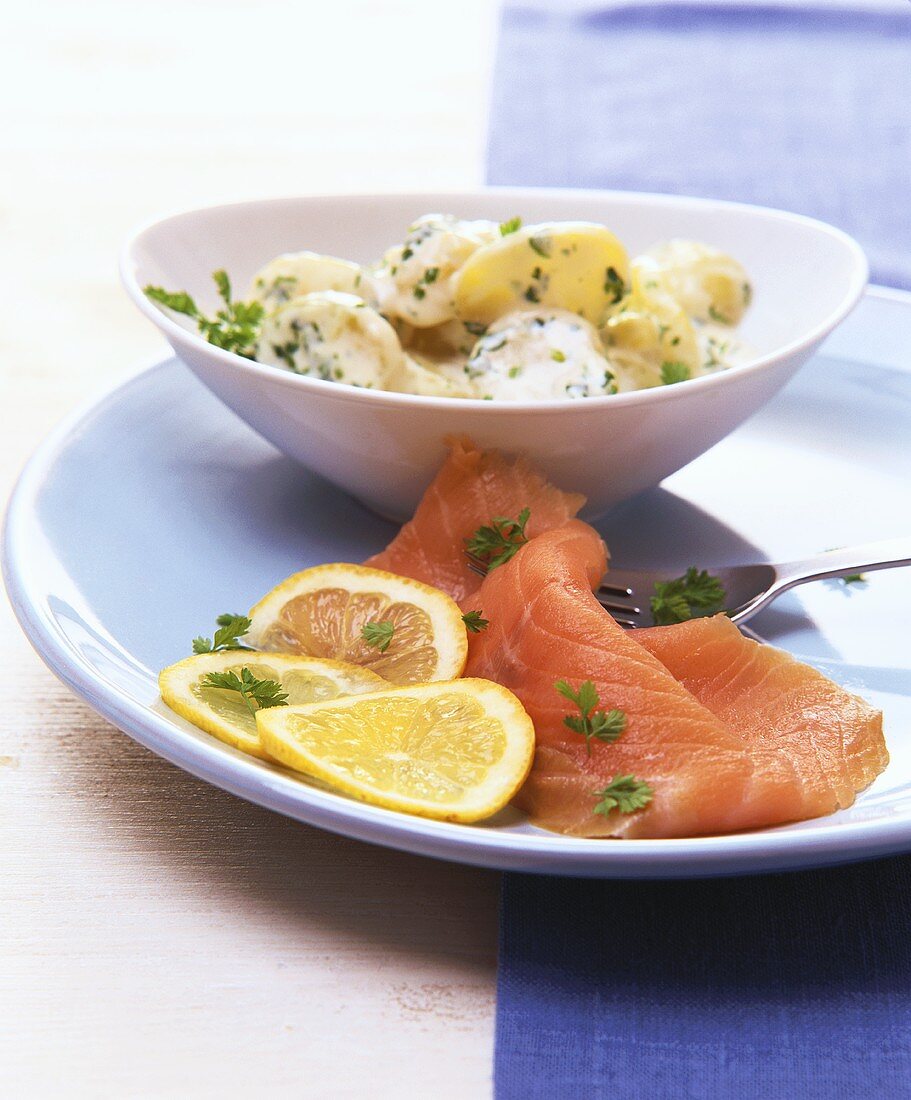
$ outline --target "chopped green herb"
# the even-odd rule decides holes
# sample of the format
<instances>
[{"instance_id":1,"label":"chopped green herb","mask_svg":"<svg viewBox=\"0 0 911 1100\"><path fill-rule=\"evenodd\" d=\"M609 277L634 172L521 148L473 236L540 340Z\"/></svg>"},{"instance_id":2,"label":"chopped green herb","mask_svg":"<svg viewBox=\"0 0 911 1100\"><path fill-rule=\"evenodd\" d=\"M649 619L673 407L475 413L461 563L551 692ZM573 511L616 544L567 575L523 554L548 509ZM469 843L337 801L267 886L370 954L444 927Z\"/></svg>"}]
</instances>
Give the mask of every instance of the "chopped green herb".
<instances>
[{"instance_id":1,"label":"chopped green herb","mask_svg":"<svg viewBox=\"0 0 911 1100\"><path fill-rule=\"evenodd\" d=\"M251 650L252 647L241 644L239 639L249 632L252 624L250 619L245 616L226 613L218 616L216 622L218 628L215 633L213 639L201 636L194 638L192 642L193 653L198 654L230 650Z\"/></svg>"},{"instance_id":2,"label":"chopped green herb","mask_svg":"<svg viewBox=\"0 0 911 1100\"><path fill-rule=\"evenodd\" d=\"M691 375L690 369L685 363L678 361L669 361L663 363L661 367L661 377L663 385L668 385L675 384L690 379Z\"/></svg>"},{"instance_id":3,"label":"chopped green herb","mask_svg":"<svg viewBox=\"0 0 911 1100\"><path fill-rule=\"evenodd\" d=\"M605 295L609 297L612 303L620 302L625 292L625 285L623 279L614 267L610 265L605 272L605 279L603 287Z\"/></svg>"},{"instance_id":4,"label":"chopped green herb","mask_svg":"<svg viewBox=\"0 0 911 1100\"><path fill-rule=\"evenodd\" d=\"M257 710L285 705L289 695L283 691L281 684L271 680L262 680L255 677L248 668L243 667L239 678L235 672L210 672L199 681L204 686L236 691L240 694L251 714L255 714Z\"/></svg>"},{"instance_id":5,"label":"chopped green herb","mask_svg":"<svg viewBox=\"0 0 911 1100\"><path fill-rule=\"evenodd\" d=\"M232 302L230 282L225 270L217 270L212 276L224 305L212 318L206 317L198 308L193 298L184 291L169 292L160 287L149 285L144 288L144 292L149 298L174 311L185 315L195 320L199 331L210 344L248 358L254 358L255 346L266 310L261 302Z\"/></svg>"},{"instance_id":6,"label":"chopped green herb","mask_svg":"<svg viewBox=\"0 0 911 1100\"><path fill-rule=\"evenodd\" d=\"M708 312L711 319L720 324L729 325L732 323L729 318L720 313L713 305L710 305Z\"/></svg>"},{"instance_id":7,"label":"chopped green herb","mask_svg":"<svg viewBox=\"0 0 911 1100\"><path fill-rule=\"evenodd\" d=\"M424 272L423 279L424 283L429 285L435 282L439 274L439 267L430 267Z\"/></svg>"},{"instance_id":8,"label":"chopped green herb","mask_svg":"<svg viewBox=\"0 0 911 1100\"><path fill-rule=\"evenodd\" d=\"M551 352L551 359L557 362L561 363L566 361L566 356L561 350L557 349L553 349Z\"/></svg>"},{"instance_id":9,"label":"chopped green herb","mask_svg":"<svg viewBox=\"0 0 911 1100\"><path fill-rule=\"evenodd\" d=\"M412 257L414 253L412 248L407 246L402 249L401 255L401 260L402 262L406 261Z\"/></svg>"},{"instance_id":10,"label":"chopped green herb","mask_svg":"<svg viewBox=\"0 0 911 1100\"><path fill-rule=\"evenodd\" d=\"M521 217L517 216L499 224L499 231L501 236L505 236L517 231L521 228L522 222Z\"/></svg>"},{"instance_id":11,"label":"chopped green herb","mask_svg":"<svg viewBox=\"0 0 911 1100\"><path fill-rule=\"evenodd\" d=\"M426 295L426 291L423 286L419 285L414 287L413 292L414 297L419 300L423 300Z\"/></svg>"},{"instance_id":12,"label":"chopped green herb","mask_svg":"<svg viewBox=\"0 0 911 1100\"><path fill-rule=\"evenodd\" d=\"M508 371L508 378L513 379L519 377L522 372L522 366L515 365L510 367Z\"/></svg>"},{"instance_id":13,"label":"chopped green herb","mask_svg":"<svg viewBox=\"0 0 911 1100\"><path fill-rule=\"evenodd\" d=\"M533 303L540 303L540 298L539 293L537 288L531 285L529 285L524 294L525 299Z\"/></svg>"},{"instance_id":14,"label":"chopped green herb","mask_svg":"<svg viewBox=\"0 0 911 1100\"><path fill-rule=\"evenodd\" d=\"M638 780L632 775L615 776L609 785L600 791L594 792L598 801L593 811L607 816L615 810L622 814L629 814L645 808L652 800L654 793L651 787L646 783Z\"/></svg>"},{"instance_id":15,"label":"chopped green herb","mask_svg":"<svg viewBox=\"0 0 911 1100\"><path fill-rule=\"evenodd\" d=\"M619 709L603 710L596 710L600 702L597 691L592 681L586 679L576 692L566 680L558 680L554 686L559 693L579 708L580 716L571 715L564 718L564 723L568 728L585 737L588 752L591 756L591 739L595 738L606 743L613 743L621 736L627 725L626 713Z\"/></svg>"},{"instance_id":16,"label":"chopped green herb","mask_svg":"<svg viewBox=\"0 0 911 1100\"><path fill-rule=\"evenodd\" d=\"M860 583L866 583L868 579L866 575L862 573L855 573L857 574L852 574L839 578L842 584L846 586L848 585Z\"/></svg>"},{"instance_id":17,"label":"chopped green herb","mask_svg":"<svg viewBox=\"0 0 911 1100\"><path fill-rule=\"evenodd\" d=\"M296 364L294 358L295 353L299 350L300 346L298 342L290 341L282 345L272 344L272 349L277 358L284 362L289 368L294 369Z\"/></svg>"},{"instance_id":18,"label":"chopped green herb","mask_svg":"<svg viewBox=\"0 0 911 1100\"><path fill-rule=\"evenodd\" d=\"M463 622L470 633L479 633L486 629L489 624L489 620L483 618L481 611L470 611L462 616Z\"/></svg>"},{"instance_id":19,"label":"chopped green herb","mask_svg":"<svg viewBox=\"0 0 911 1100\"><path fill-rule=\"evenodd\" d=\"M381 653L386 652L393 638L395 627L391 621L379 621L365 623L362 629L362 636L367 644L378 649Z\"/></svg>"},{"instance_id":20,"label":"chopped green herb","mask_svg":"<svg viewBox=\"0 0 911 1100\"><path fill-rule=\"evenodd\" d=\"M655 623L659 625L666 625L685 621L691 618L713 614L722 608L726 595L725 589L718 577L711 575L705 570L700 571L691 566L684 575L667 582L660 582L655 585L655 595L651 597L651 607Z\"/></svg>"},{"instance_id":21,"label":"chopped green herb","mask_svg":"<svg viewBox=\"0 0 911 1100\"><path fill-rule=\"evenodd\" d=\"M466 549L471 553L486 561L490 571L510 560L528 540L525 530L530 514L530 509L524 508L515 520L505 517L494 517L489 525L480 527L471 538L465 540Z\"/></svg>"},{"instance_id":22,"label":"chopped green herb","mask_svg":"<svg viewBox=\"0 0 911 1100\"><path fill-rule=\"evenodd\" d=\"M534 236L528 239L528 243L534 252L544 258L550 258L551 254L552 242L550 238L546 236Z\"/></svg>"}]
</instances>

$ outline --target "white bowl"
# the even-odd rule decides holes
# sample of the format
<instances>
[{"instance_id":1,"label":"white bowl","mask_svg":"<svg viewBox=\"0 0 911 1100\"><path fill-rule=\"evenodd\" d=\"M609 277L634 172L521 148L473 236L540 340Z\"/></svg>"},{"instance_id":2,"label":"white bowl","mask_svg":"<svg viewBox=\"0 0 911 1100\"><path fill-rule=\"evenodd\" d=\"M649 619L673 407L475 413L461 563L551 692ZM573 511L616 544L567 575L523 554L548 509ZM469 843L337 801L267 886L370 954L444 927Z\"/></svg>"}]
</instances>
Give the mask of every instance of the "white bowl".
<instances>
[{"instance_id":1,"label":"white bowl","mask_svg":"<svg viewBox=\"0 0 911 1100\"><path fill-rule=\"evenodd\" d=\"M809 218L753 206L679 197L615 192L497 188L466 193L308 197L257 201L195 210L162 219L137 231L124 247L121 270L128 293L202 382L250 425L281 450L383 514L398 519L408 517L445 456L445 436L465 433L481 446L525 453L559 486L587 494L589 517L655 484L713 446L772 397L858 302L867 281L867 262L858 244L839 230ZM519 214L526 223L550 220L591 220L607 224L633 254L670 237L696 238L730 253L743 263L754 282L754 301L739 332L758 354L754 361L721 373L657 389L571 401L501 403L370 391L297 375L216 349L149 301L141 290L147 283L190 292L204 308L216 305L211 272L226 268L240 297L257 269L280 252L308 249L365 262L376 258L420 214L437 211L502 221Z\"/></svg>"}]
</instances>

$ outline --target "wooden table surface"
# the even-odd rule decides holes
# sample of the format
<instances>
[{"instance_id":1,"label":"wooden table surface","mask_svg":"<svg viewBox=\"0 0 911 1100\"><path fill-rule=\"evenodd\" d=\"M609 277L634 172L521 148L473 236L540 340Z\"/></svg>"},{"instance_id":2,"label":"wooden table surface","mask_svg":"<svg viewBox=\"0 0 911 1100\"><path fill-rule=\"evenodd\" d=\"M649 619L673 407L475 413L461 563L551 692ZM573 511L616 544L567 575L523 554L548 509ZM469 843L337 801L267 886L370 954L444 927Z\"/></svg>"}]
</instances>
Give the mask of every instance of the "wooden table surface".
<instances>
[{"instance_id":1,"label":"wooden table surface","mask_svg":"<svg viewBox=\"0 0 911 1100\"><path fill-rule=\"evenodd\" d=\"M0 966L4 1007L0 1020L0 1092L6 1096L486 1097L490 1092L498 875L369 847L291 822L205 785L152 755L100 719L51 676L30 649L3 600L0 656L10 690L0 716L0 824L2 843ZM306 192L472 187L482 176L486 105L495 13L488 0L461 0L457 7L419 0L335 0L330 4L198 0L142 2L40 0L6 12L0 83L0 366L2 377L0 476L7 491L27 456L62 415L140 361L166 349L118 287L118 246L131 225L166 210L229 199Z\"/></svg>"}]
</instances>

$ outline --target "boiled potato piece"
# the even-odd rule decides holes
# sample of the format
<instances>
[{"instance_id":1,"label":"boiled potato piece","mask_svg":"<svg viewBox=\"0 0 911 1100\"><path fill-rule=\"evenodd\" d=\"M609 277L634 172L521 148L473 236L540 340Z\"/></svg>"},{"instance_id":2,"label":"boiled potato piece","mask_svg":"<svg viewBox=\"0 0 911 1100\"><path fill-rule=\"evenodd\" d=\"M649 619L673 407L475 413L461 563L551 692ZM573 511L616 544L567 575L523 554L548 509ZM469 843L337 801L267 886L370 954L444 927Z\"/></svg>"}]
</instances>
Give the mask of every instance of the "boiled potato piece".
<instances>
[{"instance_id":1,"label":"boiled potato piece","mask_svg":"<svg viewBox=\"0 0 911 1100\"><path fill-rule=\"evenodd\" d=\"M335 291L357 295L373 305L375 298L369 273L356 263L308 251L282 254L263 267L254 277L249 296L270 308L274 308L296 297L319 291Z\"/></svg>"},{"instance_id":2,"label":"boiled potato piece","mask_svg":"<svg viewBox=\"0 0 911 1100\"><path fill-rule=\"evenodd\" d=\"M747 273L741 264L729 255L699 242L681 239L676 239L656 246L633 262L646 286L653 284L677 300L689 316L703 322L711 321L732 326L739 323L752 298L752 288Z\"/></svg>"},{"instance_id":3,"label":"boiled potato piece","mask_svg":"<svg viewBox=\"0 0 911 1100\"><path fill-rule=\"evenodd\" d=\"M616 372L618 389L623 392L686 380L703 373L702 360L694 328L683 309L675 299L643 280L641 271L634 267L631 293L611 309L600 331L608 357Z\"/></svg>"},{"instance_id":4,"label":"boiled potato piece","mask_svg":"<svg viewBox=\"0 0 911 1100\"><path fill-rule=\"evenodd\" d=\"M399 319L417 328L437 326L455 317L451 284L453 276L474 251L498 232L497 224L486 221L465 221L450 215L430 214L420 218L410 227L404 242L387 250L373 277L381 311L389 317Z\"/></svg>"},{"instance_id":5,"label":"boiled potato piece","mask_svg":"<svg viewBox=\"0 0 911 1100\"><path fill-rule=\"evenodd\" d=\"M562 222L531 225L510 233L478 249L467 259L454 279L454 302L457 316L468 323L488 325L507 314L536 307L568 310L597 325L606 308L622 297L629 279L629 261L624 247L614 235L602 225L584 222Z\"/></svg>"},{"instance_id":6,"label":"boiled potato piece","mask_svg":"<svg viewBox=\"0 0 911 1100\"><path fill-rule=\"evenodd\" d=\"M262 327L256 354L257 361L287 368L302 375L369 388L386 389L391 381L401 373L404 365L404 354L395 331L384 318L354 295L326 291L312 293L291 300L266 317Z\"/></svg>"},{"instance_id":7,"label":"boiled potato piece","mask_svg":"<svg viewBox=\"0 0 911 1100\"><path fill-rule=\"evenodd\" d=\"M436 361L430 358L406 353L400 370L387 382L387 388L396 392L430 396L455 397L471 398L479 396L477 388L469 379L464 367L464 361Z\"/></svg>"},{"instance_id":8,"label":"boiled potato piece","mask_svg":"<svg viewBox=\"0 0 911 1100\"><path fill-rule=\"evenodd\" d=\"M508 314L493 324L476 345L465 367L468 377L480 390L479 396L494 400L528 401L599 396L616 392L615 378L604 352L597 330L580 315L564 310L525 311Z\"/></svg>"}]
</instances>

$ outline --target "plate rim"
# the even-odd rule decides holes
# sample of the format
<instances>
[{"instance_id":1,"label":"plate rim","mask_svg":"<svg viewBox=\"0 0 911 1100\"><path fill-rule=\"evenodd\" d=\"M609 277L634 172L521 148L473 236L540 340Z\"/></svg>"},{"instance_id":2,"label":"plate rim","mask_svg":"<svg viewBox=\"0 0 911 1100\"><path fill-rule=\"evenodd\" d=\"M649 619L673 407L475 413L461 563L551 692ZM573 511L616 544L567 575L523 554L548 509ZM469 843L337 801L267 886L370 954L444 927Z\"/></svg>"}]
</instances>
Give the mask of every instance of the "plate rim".
<instances>
[{"instance_id":1,"label":"plate rim","mask_svg":"<svg viewBox=\"0 0 911 1100\"><path fill-rule=\"evenodd\" d=\"M595 841L552 834L514 833L429 820L375 807L309 785L212 740L173 736L182 727L116 688L72 648L43 606L44 593L34 591L27 551L37 518L33 505L49 474L72 439L111 404L154 371L180 360L172 355L149 362L87 400L66 416L38 447L21 472L9 500L3 525L2 572L12 609L29 642L49 669L101 716L143 746L200 779L268 809L331 832L417 854L496 869L608 878L670 878L769 872L844 863L911 849L911 816L815 826L802 832L773 829L711 837ZM911 309L911 292L872 286L865 295Z\"/></svg>"}]
</instances>

